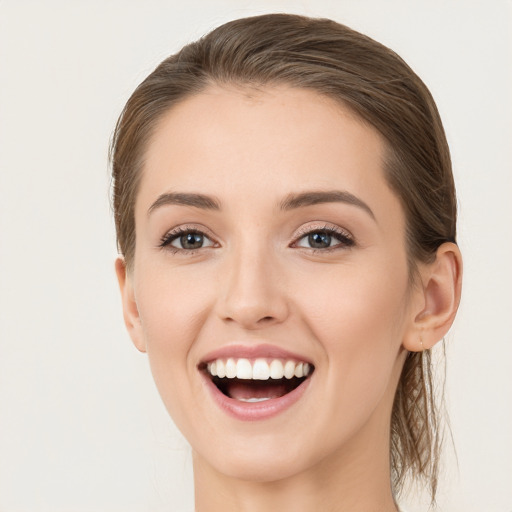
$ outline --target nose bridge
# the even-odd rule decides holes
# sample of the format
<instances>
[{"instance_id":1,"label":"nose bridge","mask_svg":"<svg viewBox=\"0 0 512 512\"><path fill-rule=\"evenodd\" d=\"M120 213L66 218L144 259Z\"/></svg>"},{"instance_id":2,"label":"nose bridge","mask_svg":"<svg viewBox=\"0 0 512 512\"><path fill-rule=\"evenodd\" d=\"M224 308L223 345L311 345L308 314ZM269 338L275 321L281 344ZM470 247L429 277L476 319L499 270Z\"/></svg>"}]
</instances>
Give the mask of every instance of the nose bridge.
<instances>
[{"instance_id":1,"label":"nose bridge","mask_svg":"<svg viewBox=\"0 0 512 512\"><path fill-rule=\"evenodd\" d=\"M260 240L256 240L251 236L233 245L226 260L225 273L226 280L220 279L224 284L222 292L220 296L219 313L223 320L235 322L247 329L256 329L274 323L282 322L288 314L288 306L286 298L286 292L279 266L278 258L269 243L265 244Z\"/></svg>"}]
</instances>

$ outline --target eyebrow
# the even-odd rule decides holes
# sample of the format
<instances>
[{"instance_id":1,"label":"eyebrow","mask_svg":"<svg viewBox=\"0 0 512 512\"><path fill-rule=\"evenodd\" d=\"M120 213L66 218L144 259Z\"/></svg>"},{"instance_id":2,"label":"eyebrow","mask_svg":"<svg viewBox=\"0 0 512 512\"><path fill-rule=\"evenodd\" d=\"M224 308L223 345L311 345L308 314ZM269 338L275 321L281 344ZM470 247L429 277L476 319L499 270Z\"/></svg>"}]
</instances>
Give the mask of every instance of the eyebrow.
<instances>
[{"instance_id":1,"label":"eyebrow","mask_svg":"<svg viewBox=\"0 0 512 512\"><path fill-rule=\"evenodd\" d=\"M197 208L209 210L220 210L220 202L214 197L196 193L171 193L173 192L160 195L154 203L153 202L148 211L148 215L152 213L157 208L168 205L176 205L191 206Z\"/></svg>"},{"instance_id":2,"label":"eyebrow","mask_svg":"<svg viewBox=\"0 0 512 512\"><path fill-rule=\"evenodd\" d=\"M373 220L376 220L373 212L367 204L356 196L346 191L332 190L330 191L310 191L297 194L289 194L280 204L280 208L285 211L303 207L326 203L335 203L339 202L359 207L371 216Z\"/></svg>"},{"instance_id":3,"label":"eyebrow","mask_svg":"<svg viewBox=\"0 0 512 512\"><path fill-rule=\"evenodd\" d=\"M280 204L280 209L286 211L319 204L340 202L358 207L367 212L375 221L375 215L369 206L363 201L349 192L345 191L331 190L333 191L310 191L297 194L289 194ZM221 210L220 201L213 197L197 193L175 193L171 192L160 195L148 210L148 215L152 213L157 208L168 205L177 205L190 206L202 209L216 211Z\"/></svg>"}]
</instances>

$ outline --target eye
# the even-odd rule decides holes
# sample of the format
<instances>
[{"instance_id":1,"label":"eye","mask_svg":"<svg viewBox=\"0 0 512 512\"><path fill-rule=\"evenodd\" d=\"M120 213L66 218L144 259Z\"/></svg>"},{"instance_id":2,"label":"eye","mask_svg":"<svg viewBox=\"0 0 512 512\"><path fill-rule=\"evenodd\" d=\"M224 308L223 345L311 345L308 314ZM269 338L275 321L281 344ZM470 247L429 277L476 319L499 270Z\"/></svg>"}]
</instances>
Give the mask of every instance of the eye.
<instances>
[{"instance_id":1,"label":"eye","mask_svg":"<svg viewBox=\"0 0 512 512\"><path fill-rule=\"evenodd\" d=\"M171 248L176 251L192 251L207 247L213 246L214 242L202 232L197 230L179 228L166 234L161 240L160 247Z\"/></svg>"},{"instance_id":2,"label":"eye","mask_svg":"<svg viewBox=\"0 0 512 512\"><path fill-rule=\"evenodd\" d=\"M310 230L306 232L295 242L294 246L318 250L323 250L352 247L355 243L352 237L348 233L341 230L330 227L325 227L321 229Z\"/></svg>"}]
</instances>

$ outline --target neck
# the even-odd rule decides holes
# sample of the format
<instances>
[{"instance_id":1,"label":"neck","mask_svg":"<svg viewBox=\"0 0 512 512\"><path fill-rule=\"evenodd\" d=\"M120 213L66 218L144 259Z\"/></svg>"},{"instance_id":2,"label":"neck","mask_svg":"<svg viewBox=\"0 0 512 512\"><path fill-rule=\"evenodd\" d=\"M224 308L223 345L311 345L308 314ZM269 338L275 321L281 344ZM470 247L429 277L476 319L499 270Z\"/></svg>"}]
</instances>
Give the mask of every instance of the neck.
<instances>
[{"instance_id":1,"label":"neck","mask_svg":"<svg viewBox=\"0 0 512 512\"><path fill-rule=\"evenodd\" d=\"M341 451L331 455L305 471L276 481L245 481L220 473L195 452L194 457L194 471L196 512L263 512L289 510L296 512L315 512L319 510L326 512L397 512L397 507L394 501L390 485L389 452L389 430L385 428L385 435L377 436L360 436ZM368 444L368 437L374 442Z\"/></svg>"}]
</instances>

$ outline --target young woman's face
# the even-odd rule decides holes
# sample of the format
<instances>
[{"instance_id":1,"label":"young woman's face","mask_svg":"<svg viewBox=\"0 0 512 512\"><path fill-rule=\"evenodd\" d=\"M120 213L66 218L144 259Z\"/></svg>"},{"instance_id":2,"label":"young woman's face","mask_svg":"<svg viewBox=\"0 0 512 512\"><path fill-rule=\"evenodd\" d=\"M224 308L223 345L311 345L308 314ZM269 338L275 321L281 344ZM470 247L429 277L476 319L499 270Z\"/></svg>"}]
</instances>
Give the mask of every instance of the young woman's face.
<instances>
[{"instance_id":1,"label":"young woman's face","mask_svg":"<svg viewBox=\"0 0 512 512\"><path fill-rule=\"evenodd\" d=\"M155 381L167 409L203 463L223 474L258 480L274 480L346 458L373 457L388 450L388 425L393 398L405 354L401 343L410 324L410 295L403 213L399 201L385 182L383 171L384 145L377 132L338 104L311 91L280 87L257 91L239 88L212 88L177 105L160 122L149 145L136 204L136 248L133 270L128 276L125 309L133 325L131 332L136 345L147 352Z\"/></svg>"}]
</instances>

